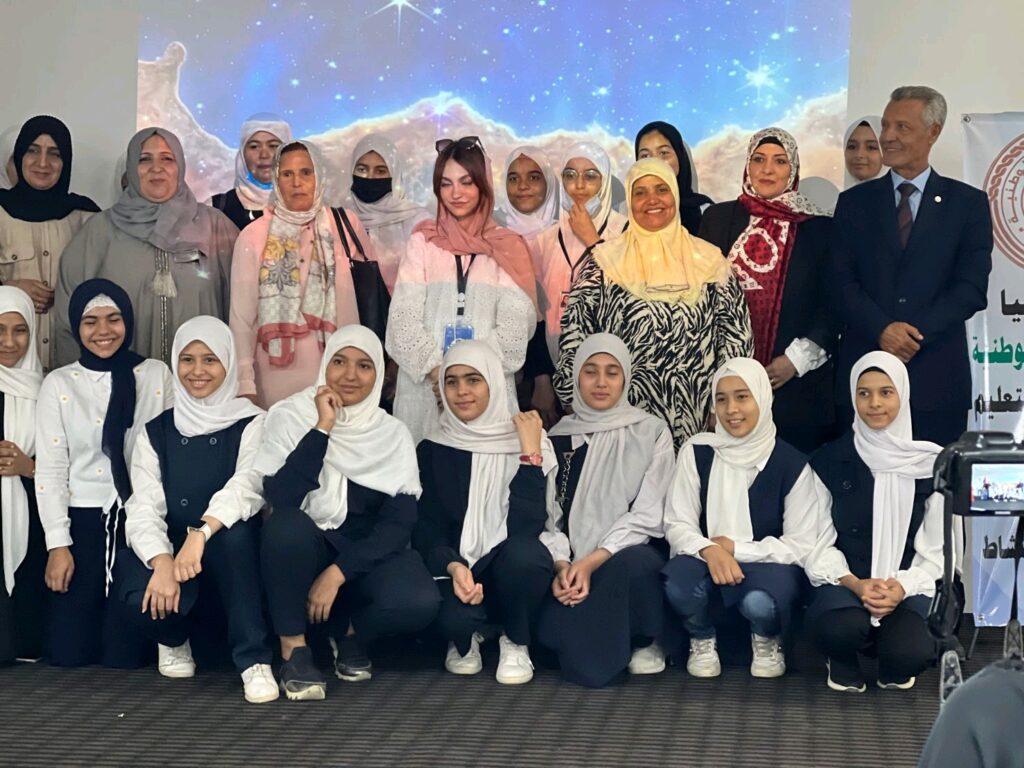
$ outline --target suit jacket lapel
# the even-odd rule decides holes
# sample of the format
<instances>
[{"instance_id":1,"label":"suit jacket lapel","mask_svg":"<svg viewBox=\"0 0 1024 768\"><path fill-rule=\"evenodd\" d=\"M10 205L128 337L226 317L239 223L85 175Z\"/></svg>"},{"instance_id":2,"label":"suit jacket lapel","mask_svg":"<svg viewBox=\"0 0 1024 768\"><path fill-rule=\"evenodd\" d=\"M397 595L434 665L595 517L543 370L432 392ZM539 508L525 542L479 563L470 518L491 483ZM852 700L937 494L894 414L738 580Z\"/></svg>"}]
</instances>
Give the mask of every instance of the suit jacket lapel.
<instances>
[{"instance_id":1,"label":"suit jacket lapel","mask_svg":"<svg viewBox=\"0 0 1024 768\"><path fill-rule=\"evenodd\" d=\"M895 195L893 191L891 171L878 180L876 201L878 208L878 220L881 224L886 241L895 257L900 258L903 252L900 242L896 212Z\"/></svg>"}]
</instances>

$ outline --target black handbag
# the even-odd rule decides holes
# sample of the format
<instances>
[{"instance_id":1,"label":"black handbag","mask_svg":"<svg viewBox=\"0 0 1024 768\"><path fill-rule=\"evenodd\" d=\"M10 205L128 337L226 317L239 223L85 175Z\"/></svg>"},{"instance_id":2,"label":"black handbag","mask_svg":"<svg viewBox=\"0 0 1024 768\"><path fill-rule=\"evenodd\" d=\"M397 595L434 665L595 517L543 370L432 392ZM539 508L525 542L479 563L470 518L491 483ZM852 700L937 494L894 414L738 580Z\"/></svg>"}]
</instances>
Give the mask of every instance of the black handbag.
<instances>
[{"instance_id":1,"label":"black handbag","mask_svg":"<svg viewBox=\"0 0 1024 768\"><path fill-rule=\"evenodd\" d=\"M351 275L355 292L360 324L372 330L384 344L391 297L380 271L379 264L375 261L368 259L344 208L332 208L340 239L344 248L350 265ZM357 252L361 259L354 259L348 241L349 237L355 246Z\"/></svg>"}]
</instances>

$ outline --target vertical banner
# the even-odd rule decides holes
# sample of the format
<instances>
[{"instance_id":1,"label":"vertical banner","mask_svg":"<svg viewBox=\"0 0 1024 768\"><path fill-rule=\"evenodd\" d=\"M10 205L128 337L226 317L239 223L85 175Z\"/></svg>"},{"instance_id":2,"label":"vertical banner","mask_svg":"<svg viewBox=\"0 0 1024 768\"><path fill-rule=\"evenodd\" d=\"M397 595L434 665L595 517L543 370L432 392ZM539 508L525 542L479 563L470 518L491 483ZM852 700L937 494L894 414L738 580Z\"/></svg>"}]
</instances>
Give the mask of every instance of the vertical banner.
<instances>
[{"instance_id":1,"label":"vertical banner","mask_svg":"<svg viewBox=\"0 0 1024 768\"><path fill-rule=\"evenodd\" d=\"M967 323L975 398L971 413L972 429L1012 432L1017 440L1024 438L1024 112L994 114L968 114L961 117L964 140L964 181L987 193L993 221L994 246L987 308ZM974 617L977 626L1003 626L1008 622L1015 571L1013 553L1018 518L991 517L972 520L972 542L968 562L972 564ZM985 479L1000 494L1018 495L1020 488L999 488L999 477ZM1017 589L1024 598L1024 580Z\"/></svg>"}]
</instances>

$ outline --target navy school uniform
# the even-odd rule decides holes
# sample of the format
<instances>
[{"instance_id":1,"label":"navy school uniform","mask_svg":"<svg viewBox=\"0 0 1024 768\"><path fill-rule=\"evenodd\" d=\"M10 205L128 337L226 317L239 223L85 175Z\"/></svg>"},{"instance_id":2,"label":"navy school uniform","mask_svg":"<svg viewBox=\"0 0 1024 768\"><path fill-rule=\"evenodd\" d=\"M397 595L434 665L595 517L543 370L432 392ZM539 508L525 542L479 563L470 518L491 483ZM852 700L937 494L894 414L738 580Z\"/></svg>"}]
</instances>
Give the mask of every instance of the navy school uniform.
<instances>
[{"instance_id":1,"label":"navy school uniform","mask_svg":"<svg viewBox=\"0 0 1024 768\"><path fill-rule=\"evenodd\" d=\"M662 571L665 581L665 593L670 605L684 620L684 625L692 639L705 639L716 636L709 615L712 592L718 592L725 608L737 607L741 615L750 622L752 633L767 637L775 637L785 633L789 625L793 610L807 583L801 565L772 562L739 562L745 578L737 585L714 585L706 561L688 554L676 554ZM786 499L807 467L807 457L783 441L777 440L769 459L748 489L750 517L754 543L772 537L782 537ZM709 446L696 445L692 447L700 485L700 533L707 538L707 491L715 451Z\"/></svg>"},{"instance_id":2,"label":"navy school uniform","mask_svg":"<svg viewBox=\"0 0 1024 768\"><path fill-rule=\"evenodd\" d=\"M272 653L267 644L267 628L263 611L259 563L259 517L254 517L223 528L205 544L201 574L181 585L179 612L154 620L149 612L141 613L142 601L153 572L134 550L119 554L116 568L119 597L126 605L134 623L152 640L166 646L177 647L183 644L196 629L197 605L219 598L227 618L228 640L236 669L243 671L256 664L271 664ZM211 433L186 438L175 427L173 408L146 424L146 434L159 462L160 479L166 504L166 534L176 555L186 540L188 527L200 527L214 495L222 490L235 473L243 434L255 417L244 418L227 428ZM131 500L128 505L129 535L133 537Z\"/></svg>"},{"instance_id":3,"label":"navy school uniform","mask_svg":"<svg viewBox=\"0 0 1024 768\"><path fill-rule=\"evenodd\" d=\"M468 503L472 463L472 452L423 440L417 448L423 494L419 500L418 519L412 543L422 555L440 590L442 601L436 624L437 633L454 644L461 655L468 654L474 632L484 634L488 625L499 624L510 641L518 645L529 645L540 607L553 579L553 561L550 553L539 538L547 522L546 481L541 467L522 465L510 483L506 539L477 561L471 568L475 581L484 585L484 601L479 605L464 604L455 595L446 569L451 562L469 563L458 552Z\"/></svg>"},{"instance_id":4,"label":"navy school uniform","mask_svg":"<svg viewBox=\"0 0 1024 768\"><path fill-rule=\"evenodd\" d=\"M930 594L909 594L891 614L882 620L878 628L870 625L870 614L853 592L842 585L827 583L815 588L805 621L825 655L856 666L858 651L875 649L879 658L880 678L887 681L907 679L922 672L936 657L936 645L929 633L926 622L931 600ZM831 516L836 535L834 546L844 555L850 573L859 578L871 578L874 480L870 470L856 451L852 430L842 437L822 447L811 459L811 464L832 496ZM941 506L928 510L926 503L933 492L932 479L916 480L914 504L900 568L903 572L913 566L918 546L929 546L936 554L941 549ZM921 530L927 515L934 516L927 532ZM923 574L924 583L929 581L929 574Z\"/></svg>"},{"instance_id":5,"label":"navy school uniform","mask_svg":"<svg viewBox=\"0 0 1024 768\"><path fill-rule=\"evenodd\" d=\"M11 662L17 658L37 658L42 655L47 599L44 577L47 555L41 523L39 519L33 483L29 478L16 478L24 486L29 506L29 523L27 551L24 558L15 573L15 583L13 594L9 594L3 571L0 567L0 664ZM0 440L6 439L3 434L5 394L0 391ZM0 524L0 553L3 549L3 526ZM0 507L0 520L5 511Z\"/></svg>"},{"instance_id":6,"label":"navy school uniform","mask_svg":"<svg viewBox=\"0 0 1024 768\"><path fill-rule=\"evenodd\" d=\"M437 590L419 554L408 548L417 513L416 498L410 494L388 495L349 481L347 485L347 516L341 527L322 531L300 507L306 495L317 487L328 446L328 435L314 428L299 441L279 471L264 479L264 493L272 510L263 527L261 554L264 579L273 629L278 636L304 635L307 625L307 596L315 579L329 566L335 563L346 577L327 620L330 637L344 638L350 622L361 644L368 645L380 636L418 632L428 626L436 617L439 601Z\"/></svg>"},{"instance_id":7,"label":"navy school uniform","mask_svg":"<svg viewBox=\"0 0 1024 768\"><path fill-rule=\"evenodd\" d=\"M633 650L661 640L664 626L664 603L660 572L665 564L665 556L649 543L637 543L618 550L591 575L589 595L581 604L571 607L560 604L548 589L537 631L539 643L557 651L562 675L566 680L590 687L602 687L627 668ZM558 528L568 537L570 512L589 449L587 442L573 451L571 435L551 437L559 464L556 485L559 489L563 515Z\"/></svg>"}]
</instances>

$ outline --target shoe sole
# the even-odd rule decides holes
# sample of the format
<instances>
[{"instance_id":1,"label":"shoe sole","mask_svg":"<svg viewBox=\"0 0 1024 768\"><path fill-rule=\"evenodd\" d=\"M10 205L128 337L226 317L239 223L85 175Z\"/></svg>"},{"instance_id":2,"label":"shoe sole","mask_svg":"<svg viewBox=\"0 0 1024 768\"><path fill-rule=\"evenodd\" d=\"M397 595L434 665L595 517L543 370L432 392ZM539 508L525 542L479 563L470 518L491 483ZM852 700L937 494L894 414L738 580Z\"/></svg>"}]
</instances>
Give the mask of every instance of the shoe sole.
<instances>
[{"instance_id":1,"label":"shoe sole","mask_svg":"<svg viewBox=\"0 0 1024 768\"><path fill-rule=\"evenodd\" d=\"M912 677L910 680L904 683L884 683L881 681L877 681L877 684L880 689L887 690L909 690L913 688L916 683L916 677Z\"/></svg>"},{"instance_id":2,"label":"shoe sole","mask_svg":"<svg viewBox=\"0 0 1024 768\"><path fill-rule=\"evenodd\" d=\"M290 691L282 685L281 689L285 694L287 699L293 701L303 701L324 700L326 697L326 686L312 685L307 688L297 691Z\"/></svg>"},{"instance_id":3,"label":"shoe sole","mask_svg":"<svg viewBox=\"0 0 1024 768\"><path fill-rule=\"evenodd\" d=\"M634 668L632 664L628 668L629 673L633 675L653 675L662 673L666 669L666 665L663 661L658 667L644 668Z\"/></svg>"},{"instance_id":4,"label":"shoe sole","mask_svg":"<svg viewBox=\"0 0 1024 768\"><path fill-rule=\"evenodd\" d=\"M372 672L369 670L363 670L356 672L342 672L336 668L335 671L336 677L345 682L359 682L369 680L372 678Z\"/></svg>"},{"instance_id":5,"label":"shoe sole","mask_svg":"<svg viewBox=\"0 0 1024 768\"><path fill-rule=\"evenodd\" d=\"M166 678L173 679L187 679L195 676L195 669L188 671L184 670L180 671L158 669L160 675Z\"/></svg>"},{"instance_id":6,"label":"shoe sole","mask_svg":"<svg viewBox=\"0 0 1024 768\"><path fill-rule=\"evenodd\" d=\"M245 701L254 704L259 704L268 703L277 700L280 696L280 689L274 689L273 693L269 693L263 696L257 697L251 697L247 694L244 694Z\"/></svg>"},{"instance_id":7,"label":"shoe sole","mask_svg":"<svg viewBox=\"0 0 1024 768\"><path fill-rule=\"evenodd\" d=\"M826 661L827 677L827 686L832 690L839 692L858 693L862 693L866 692L866 684L861 683L859 687L850 685L844 685L833 681L831 677L831 669L830 662Z\"/></svg>"},{"instance_id":8,"label":"shoe sole","mask_svg":"<svg viewBox=\"0 0 1024 768\"><path fill-rule=\"evenodd\" d=\"M506 685L521 685L530 682L533 678L533 672L528 675L523 675L515 677L504 677L496 676L496 680L499 684Z\"/></svg>"},{"instance_id":9,"label":"shoe sole","mask_svg":"<svg viewBox=\"0 0 1024 768\"><path fill-rule=\"evenodd\" d=\"M454 675L469 676L479 674L483 668L482 663L479 667L473 668L466 668L462 669L445 666L446 671Z\"/></svg>"},{"instance_id":10,"label":"shoe sole","mask_svg":"<svg viewBox=\"0 0 1024 768\"><path fill-rule=\"evenodd\" d=\"M687 666L687 673L691 676L699 678L713 678L721 676L721 665L711 670L692 670Z\"/></svg>"},{"instance_id":11,"label":"shoe sole","mask_svg":"<svg viewBox=\"0 0 1024 768\"><path fill-rule=\"evenodd\" d=\"M762 679L770 679L784 676L785 672L785 668L778 670L764 670L756 669L752 667L750 673L752 677Z\"/></svg>"}]
</instances>

